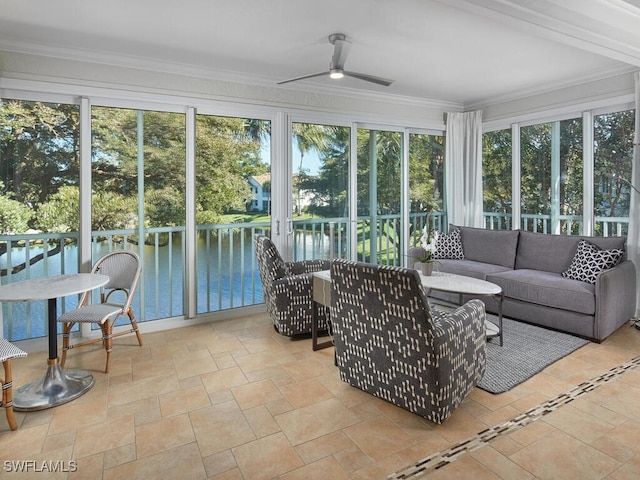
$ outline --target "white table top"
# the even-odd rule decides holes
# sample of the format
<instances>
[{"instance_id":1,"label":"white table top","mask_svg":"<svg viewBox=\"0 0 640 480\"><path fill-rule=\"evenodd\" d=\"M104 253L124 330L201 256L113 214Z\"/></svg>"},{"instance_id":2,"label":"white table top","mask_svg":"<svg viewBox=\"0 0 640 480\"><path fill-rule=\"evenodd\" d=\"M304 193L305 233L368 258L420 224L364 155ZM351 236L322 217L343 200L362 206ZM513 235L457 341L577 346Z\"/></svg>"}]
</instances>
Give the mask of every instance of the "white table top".
<instances>
[{"instance_id":1,"label":"white table top","mask_svg":"<svg viewBox=\"0 0 640 480\"><path fill-rule=\"evenodd\" d=\"M331 279L331 275L330 270L320 270L322 271L317 271L312 273L312 275L320 278L326 281L330 281Z\"/></svg>"},{"instance_id":2,"label":"white table top","mask_svg":"<svg viewBox=\"0 0 640 480\"><path fill-rule=\"evenodd\" d=\"M441 272L435 272L430 276L426 276L419 272L422 284L425 288L448 292L475 295L499 295L502 291L501 287L490 282L471 277Z\"/></svg>"},{"instance_id":3,"label":"white table top","mask_svg":"<svg viewBox=\"0 0 640 480\"><path fill-rule=\"evenodd\" d=\"M71 274L42 277L15 282L0 286L0 302L27 301L31 301L57 298L80 293L94 289L104 285L109 281L109 277L105 275L88 273L82 273L78 274Z\"/></svg>"}]
</instances>

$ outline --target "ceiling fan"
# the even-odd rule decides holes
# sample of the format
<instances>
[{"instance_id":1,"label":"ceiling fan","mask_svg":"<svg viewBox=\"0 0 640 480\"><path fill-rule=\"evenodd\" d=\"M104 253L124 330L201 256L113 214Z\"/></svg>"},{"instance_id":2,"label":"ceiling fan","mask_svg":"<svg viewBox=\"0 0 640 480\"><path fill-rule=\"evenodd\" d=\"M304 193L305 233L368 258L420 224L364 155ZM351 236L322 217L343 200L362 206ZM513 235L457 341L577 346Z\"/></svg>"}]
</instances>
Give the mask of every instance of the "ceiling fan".
<instances>
[{"instance_id":1,"label":"ceiling fan","mask_svg":"<svg viewBox=\"0 0 640 480\"><path fill-rule=\"evenodd\" d=\"M347 76L384 86L390 86L394 81L388 79L371 75L344 70L344 66L351 46L351 43L346 40L346 35L339 33L335 33L328 36L329 41L334 47L334 52L330 64L329 70L322 72L306 75L278 82L278 84L282 84L310 78L327 75L333 79L339 79Z\"/></svg>"}]
</instances>

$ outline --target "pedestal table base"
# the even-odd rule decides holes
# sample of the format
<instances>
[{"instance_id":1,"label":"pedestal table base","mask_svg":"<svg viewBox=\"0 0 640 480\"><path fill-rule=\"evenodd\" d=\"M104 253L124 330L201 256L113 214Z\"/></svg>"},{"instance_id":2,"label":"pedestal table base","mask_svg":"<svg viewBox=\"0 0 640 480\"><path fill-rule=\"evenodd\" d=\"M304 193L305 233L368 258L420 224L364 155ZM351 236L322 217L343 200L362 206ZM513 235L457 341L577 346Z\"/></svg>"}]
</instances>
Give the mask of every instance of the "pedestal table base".
<instances>
[{"instance_id":1,"label":"pedestal table base","mask_svg":"<svg viewBox=\"0 0 640 480\"><path fill-rule=\"evenodd\" d=\"M62 370L57 359L49 360L49 362L45 376L20 387L14 392L13 405L15 411L37 411L57 406L71 401L87 392L94 384L94 376L85 371L77 370Z\"/></svg>"}]
</instances>

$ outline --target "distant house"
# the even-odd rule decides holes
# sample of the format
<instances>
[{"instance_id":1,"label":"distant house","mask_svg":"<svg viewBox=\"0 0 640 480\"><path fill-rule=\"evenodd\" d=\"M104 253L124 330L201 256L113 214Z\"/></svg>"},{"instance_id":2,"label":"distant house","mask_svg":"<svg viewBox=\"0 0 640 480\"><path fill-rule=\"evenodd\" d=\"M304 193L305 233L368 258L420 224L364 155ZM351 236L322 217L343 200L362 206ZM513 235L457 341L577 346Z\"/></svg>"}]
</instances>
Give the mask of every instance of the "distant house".
<instances>
[{"instance_id":1,"label":"distant house","mask_svg":"<svg viewBox=\"0 0 640 480\"><path fill-rule=\"evenodd\" d=\"M271 208L271 175L268 173L251 177L249 179L249 184L252 190L253 198L249 206L249 211L270 212Z\"/></svg>"}]
</instances>

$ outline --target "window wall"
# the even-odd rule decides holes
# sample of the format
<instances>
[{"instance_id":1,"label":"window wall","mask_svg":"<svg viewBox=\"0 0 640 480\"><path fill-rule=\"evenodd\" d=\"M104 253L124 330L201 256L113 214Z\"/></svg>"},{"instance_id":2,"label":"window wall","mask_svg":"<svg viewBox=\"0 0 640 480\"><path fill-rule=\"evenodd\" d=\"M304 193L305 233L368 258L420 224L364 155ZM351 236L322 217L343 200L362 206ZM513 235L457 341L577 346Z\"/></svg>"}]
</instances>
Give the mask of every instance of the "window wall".
<instances>
[{"instance_id":1,"label":"window wall","mask_svg":"<svg viewBox=\"0 0 640 480\"><path fill-rule=\"evenodd\" d=\"M132 249L142 256L144 276L133 307L141 321L168 320L164 325L173 326L202 314L220 313L223 318L231 308L259 305L263 302L252 239L255 232L271 235L273 227L282 231L276 242L285 260L342 257L389 265L405 265L405 250L417 242L419 232L427 221L434 229L446 229L445 197L458 193L444 191L444 132L429 132L381 124L371 126L345 117L305 112L294 122L285 110L247 105L231 106L203 100L201 108L182 105L182 99L167 96L165 104L155 103L159 97L124 101L106 91L100 98L85 98L75 105L73 98L43 93L44 102L31 92L2 100L0 139L0 282L75 272L108 251L121 248ZM621 108L537 122L517 123L485 133L483 166L485 225L489 228L521 228L548 233L585 234L618 235L627 231L630 194L625 180L630 179L634 111ZM46 336L43 304L2 304L4 336L12 340ZM58 303L61 311L75 307L75 296ZM583 140L583 130L594 132ZM593 138L593 149L583 146Z\"/></svg>"},{"instance_id":2,"label":"window wall","mask_svg":"<svg viewBox=\"0 0 640 480\"><path fill-rule=\"evenodd\" d=\"M507 228L520 228L535 232L574 235L580 234L610 236L628 234L630 190L629 183L631 179L635 112L631 109L612 110L601 113L585 112L582 117L541 123L513 124L512 128L485 132L483 138L484 217L487 228L505 228L512 215L515 221ZM513 176L520 182L515 190L511 186ZM518 205L516 216L510 205ZM518 138L513 140L513 132L517 132ZM593 138L593 145L584 144ZM584 138L585 129L589 134Z\"/></svg>"}]
</instances>

